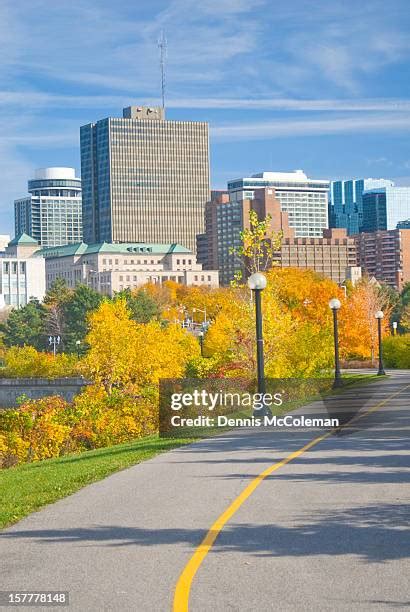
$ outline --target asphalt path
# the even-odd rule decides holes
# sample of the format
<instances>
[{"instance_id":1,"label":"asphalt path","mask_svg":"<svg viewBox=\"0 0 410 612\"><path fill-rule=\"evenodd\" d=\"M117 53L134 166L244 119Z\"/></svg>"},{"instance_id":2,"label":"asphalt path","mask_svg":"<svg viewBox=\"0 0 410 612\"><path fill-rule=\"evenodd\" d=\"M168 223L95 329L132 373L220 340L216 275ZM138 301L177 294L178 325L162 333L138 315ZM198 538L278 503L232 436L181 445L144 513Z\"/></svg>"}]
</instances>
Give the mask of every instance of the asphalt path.
<instances>
[{"instance_id":1,"label":"asphalt path","mask_svg":"<svg viewBox=\"0 0 410 612\"><path fill-rule=\"evenodd\" d=\"M177 584L185 594L192 612L222 611L383 610L410 609L409 577L410 573L410 373L403 372L348 393L360 416L373 407L379 407L343 430L342 435L329 435L261 480L221 528L211 547L206 551L189 584L181 584L181 576L212 525L233 504L258 475L324 433L310 429L237 430L166 453L95 483L0 532L0 590L70 591L70 611L171 611ZM314 404L296 412L305 415L327 413L328 405ZM27 610L27 607L8 607L4 610ZM185 609L180 599L178 612Z\"/></svg>"}]
</instances>

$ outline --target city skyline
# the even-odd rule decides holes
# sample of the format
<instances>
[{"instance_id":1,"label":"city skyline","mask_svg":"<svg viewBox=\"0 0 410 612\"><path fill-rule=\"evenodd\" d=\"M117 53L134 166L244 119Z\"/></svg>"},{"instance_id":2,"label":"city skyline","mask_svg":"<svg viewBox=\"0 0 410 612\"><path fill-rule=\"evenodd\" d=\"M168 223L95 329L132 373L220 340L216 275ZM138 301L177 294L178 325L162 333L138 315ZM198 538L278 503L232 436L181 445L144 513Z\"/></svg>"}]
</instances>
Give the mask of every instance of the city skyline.
<instances>
[{"instance_id":1,"label":"city skyline","mask_svg":"<svg viewBox=\"0 0 410 612\"><path fill-rule=\"evenodd\" d=\"M160 75L157 39L163 29L167 38L166 99L167 119L209 121L211 145L211 188L224 188L228 180L262 171L290 171L302 167L310 177L329 179L381 176L393 179L397 185L410 184L410 155L406 141L410 124L410 99L407 75L410 46L406 34L409 18L406 2L398 0L388 6L377 0L335 6L321 0L309 6L299 1L289 4L280 0L273 5L266 0L206 0L199 6L186 0L158 1L139 8L127 0L114 7L107 1L88 0L82 4L54 10L49 0L40 0L31 6L19 1L2 3L0 10L3 39L0 94L2 139L0 150L0 167L3 178L0 193L0 219L2 231L12 231L12 200L24 195L27 178L37 166L71 166L80 171L79 127L103 116L115 116L117 109L132 104L152 104L160 101Z\"/></svg>"}]
</instances>

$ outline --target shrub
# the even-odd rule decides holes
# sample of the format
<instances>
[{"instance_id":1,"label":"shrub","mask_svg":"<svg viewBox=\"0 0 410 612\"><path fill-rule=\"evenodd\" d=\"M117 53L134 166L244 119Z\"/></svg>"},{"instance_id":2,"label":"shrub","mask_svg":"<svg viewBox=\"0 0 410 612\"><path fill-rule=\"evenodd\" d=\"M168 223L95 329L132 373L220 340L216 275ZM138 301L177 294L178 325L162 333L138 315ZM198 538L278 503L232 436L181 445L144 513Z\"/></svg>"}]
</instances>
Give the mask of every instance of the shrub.
<instances>
[{"instance_id":1,"label":"shrub","mask_svg":"<svg viewBox=\"0 0 410 612\"><path fill-rule=\"evenodd\" d=\"M13 347L5 351L3 356L5 367L3 371L3 376L14 377L38 377L53 378L66 377L78 375L78 359L72 355L62 353L55 356L50 353L41 352L29 345L24 347Z\"/></svg>"},{"instance_id":2,"label":"shrub","mask_svg":"<svg viewBox=\"0 0 410 612\"><path fill-rule=\"evenodd\" d=\"M391 336L383 339L383 350L384 362L387 367L407 369L410 368L410 334L406 334L404 335Z\"/></svg>"},{"instance_id":3,"label":"shrub","mask_svg":"<svg viewBox=\"0 0 410 612\"><path fill-rule=\"evenodd\" d=\"M58 396L26 401L19 409L0 411L0 467L9 467L22 463L56 457L72 452L108 446L149 435L158 430L158 415L151 398L141 395L137 397L115 390L109 396L102 387L88 387L69 404Z\"/></svg>"}]
</instances>

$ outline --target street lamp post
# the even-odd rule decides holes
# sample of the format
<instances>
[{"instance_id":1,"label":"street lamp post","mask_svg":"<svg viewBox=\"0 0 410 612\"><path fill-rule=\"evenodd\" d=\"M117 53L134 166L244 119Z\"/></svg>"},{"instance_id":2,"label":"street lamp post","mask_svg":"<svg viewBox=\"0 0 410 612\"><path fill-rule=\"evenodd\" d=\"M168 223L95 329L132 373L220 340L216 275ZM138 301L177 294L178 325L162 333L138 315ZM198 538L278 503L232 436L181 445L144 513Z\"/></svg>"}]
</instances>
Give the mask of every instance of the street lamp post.
<instances>
[{"instance_id":1,"label":"street lamp post","mask_svg":"<svg viewBox=\"0 0 410 612\"><path fill-rule=\"evenodd\" d=\"M198 334L200 344L201 356L202 357L204 356L203 351L204 333L203 331L200 331Z\"/></svg>"},{"instance_id":2,"label":"street lamp post","mask_svg":"<svg viewBox=\"0 0 410 612\"><path fill-rule=\"evenodd\" d=\"M207 316L206 307L203 309L197 308L199 307L194 307L192 310L193 313L197 312L197 311L202 313L204 316L204 318L203 323L206 324L207 322Z\"/></svg>"},{"instance_id":3,"label":"street lamp post","mask_svg":"<svg viewBox=\"0 0 410 612\"><path fill-rule=\"evenodd\" d=\"M48 340L49 344L49 345L53 347L53 352L54 358L56 355L56 347L60 344L61 340L60 336L49 336Z\"/></svg>"},{"instance_id":4,"label":"street lamp post","mask_svg":"<svg viewBox=\"0 0 410 612\"><path fill-rule=\"evenodd\" d=\"M329 301L329 306L333 313L333 320L334 342L335 369L334 376L333 388L338 388L344 385L343 384L340 368L339 351L338 324L338 311L341 307L341 303L339 299L334 298Z\"/></svg>"},{"instance_id":5,"label":"street lamp post","mask_svg":"<svg viewBox=\"0 0 410 612\"><path fill-rule=\"evenodd\" d=\"M393 335L394 337L397 333L398 322L397 321L393 321L392 324L393 331Z\"/></svg>"},{"instance_id":6,"label":"street lamp post","mask_svg":"<svg viewBox=\"0 0 410 612\"><path fill-rule=\"evenodd\" d=\"M257 362L257 381L258 393L265 393L264 359L263 342L262 314L261 303L261 293L267 284L266 277L260 273L253 273L248 279L248 285L254 294L255 298L256 336Z\"/></svg>"},{"instance_id":7,"label":"street lamp post","mask_svg":"<svg viewBox=\"0 0 410 612\"><path fill-rule=\"evenodd\" d=\"M80 351L81 341L79 340L77 340L75 344L76 344L77 354L78 359L80 359Z\"/></svg>"},{"instance_id":8,"label":"street lamp post","mask_svg":"<svg viewBox=\"0 0 410 612\"><path fill-rule=\"evenodd\" d=\"M378 370L377 374L378 376L385 375L385 372L383 364L382 347L382 332L381 323L384 316L384 312L380 310L375 313L375 318L377 319L378 325L378 336L379 358L379 363Z\"/></svg>"}]
</instances>

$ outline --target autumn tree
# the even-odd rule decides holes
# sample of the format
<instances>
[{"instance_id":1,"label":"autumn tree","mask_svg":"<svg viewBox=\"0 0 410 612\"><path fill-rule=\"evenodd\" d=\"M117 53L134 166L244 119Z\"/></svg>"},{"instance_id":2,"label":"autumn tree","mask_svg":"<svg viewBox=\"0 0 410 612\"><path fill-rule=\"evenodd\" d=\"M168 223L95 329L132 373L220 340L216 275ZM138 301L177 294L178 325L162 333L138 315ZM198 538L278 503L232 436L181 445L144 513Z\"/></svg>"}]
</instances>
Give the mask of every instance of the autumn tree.
<instances>
[{"instance_id":1,"label":"autumn tree","mask_svg":"<svg viewBox=\"0 0 410 612\"><path fill-rule=\"evenodd\" d=\"M60 348L64 351L65 345L65 331L66 325L64 309L66 304L71 297L72 291L68 288L65 280L61 278L57 278L52 284L46 293L44 300L44 305L46 310L45 329L47 335L58 336L61 338Z\"/></svg>"},{"instance_id":2,"label":"autumn tree","mask_svg":"<svg viewBox=\"0 0 410 612\"><path fill-rule=\"evenodd\" d=\"M249 274L260 271L265 271L273 266L275 254L280 249L282 237L282 232L275 232L271 226L272 217L268 214L265 219L259 219L257 212L253 210L249 210L249 226L240 232L241 246L230 248L230 253L236 256L241 263L242 269ZM234 283L238 283L242 279L243 271L236 274Z\"/></svg>"},{"instance_id":3,"label":"autumn tree","mask_svg":"<svg viewBox=\"0 0 410 612\"><path fill-rule=\"evenodd\" d=\"M123 297L112 301L105 300L96 311L89 316L90 331L85 339L90 348L83 362L84 372L111 394L114 388L119 388L129 392L141 393L145 388L157 385L160 378L180 377L184 375L186 365L193 356L199 354L199 345L194 337L178 326L172 325L163 328L159 322L153 321L146 324L137 324L131 317L131 313Z\"/></svg>"},{"instance_id":4,"label":"autumn tree","mask_svg":"<svg viewBox=\"0 0 410 612\"><path fill-rule=\"evenodd\" d=\"M339 313L340 327L340 344L342 355L346 357L354 357L364 359L369 358L373 361L377 352L378 331L375 313L381 309L384 313L384 317L382 321L382 331L384 336L388 331L390 314L392 307L388 293L382 290L379 284L367 278L364 278L356 284L347 301L343 303Z\"/></svg>"},{"instance_id":5,"label":"autumn tree","mask_svg":"<svg viewBox=\"0 0 410 612\"><path fill-rule=\"evenodd\" d=\"M131 373L131 366L133 359L133 344L135 340L136 323L130 319L130 313L123 298L111 302L106 300L101 303L98 309L90 314L88 318L90 330L86 337L86 341L90 348L83 361L84 371L98 384L102 385L108 393L112 392L113 387L120 387L125 385L130 381Z\"/></svg>"}]
</instances>

